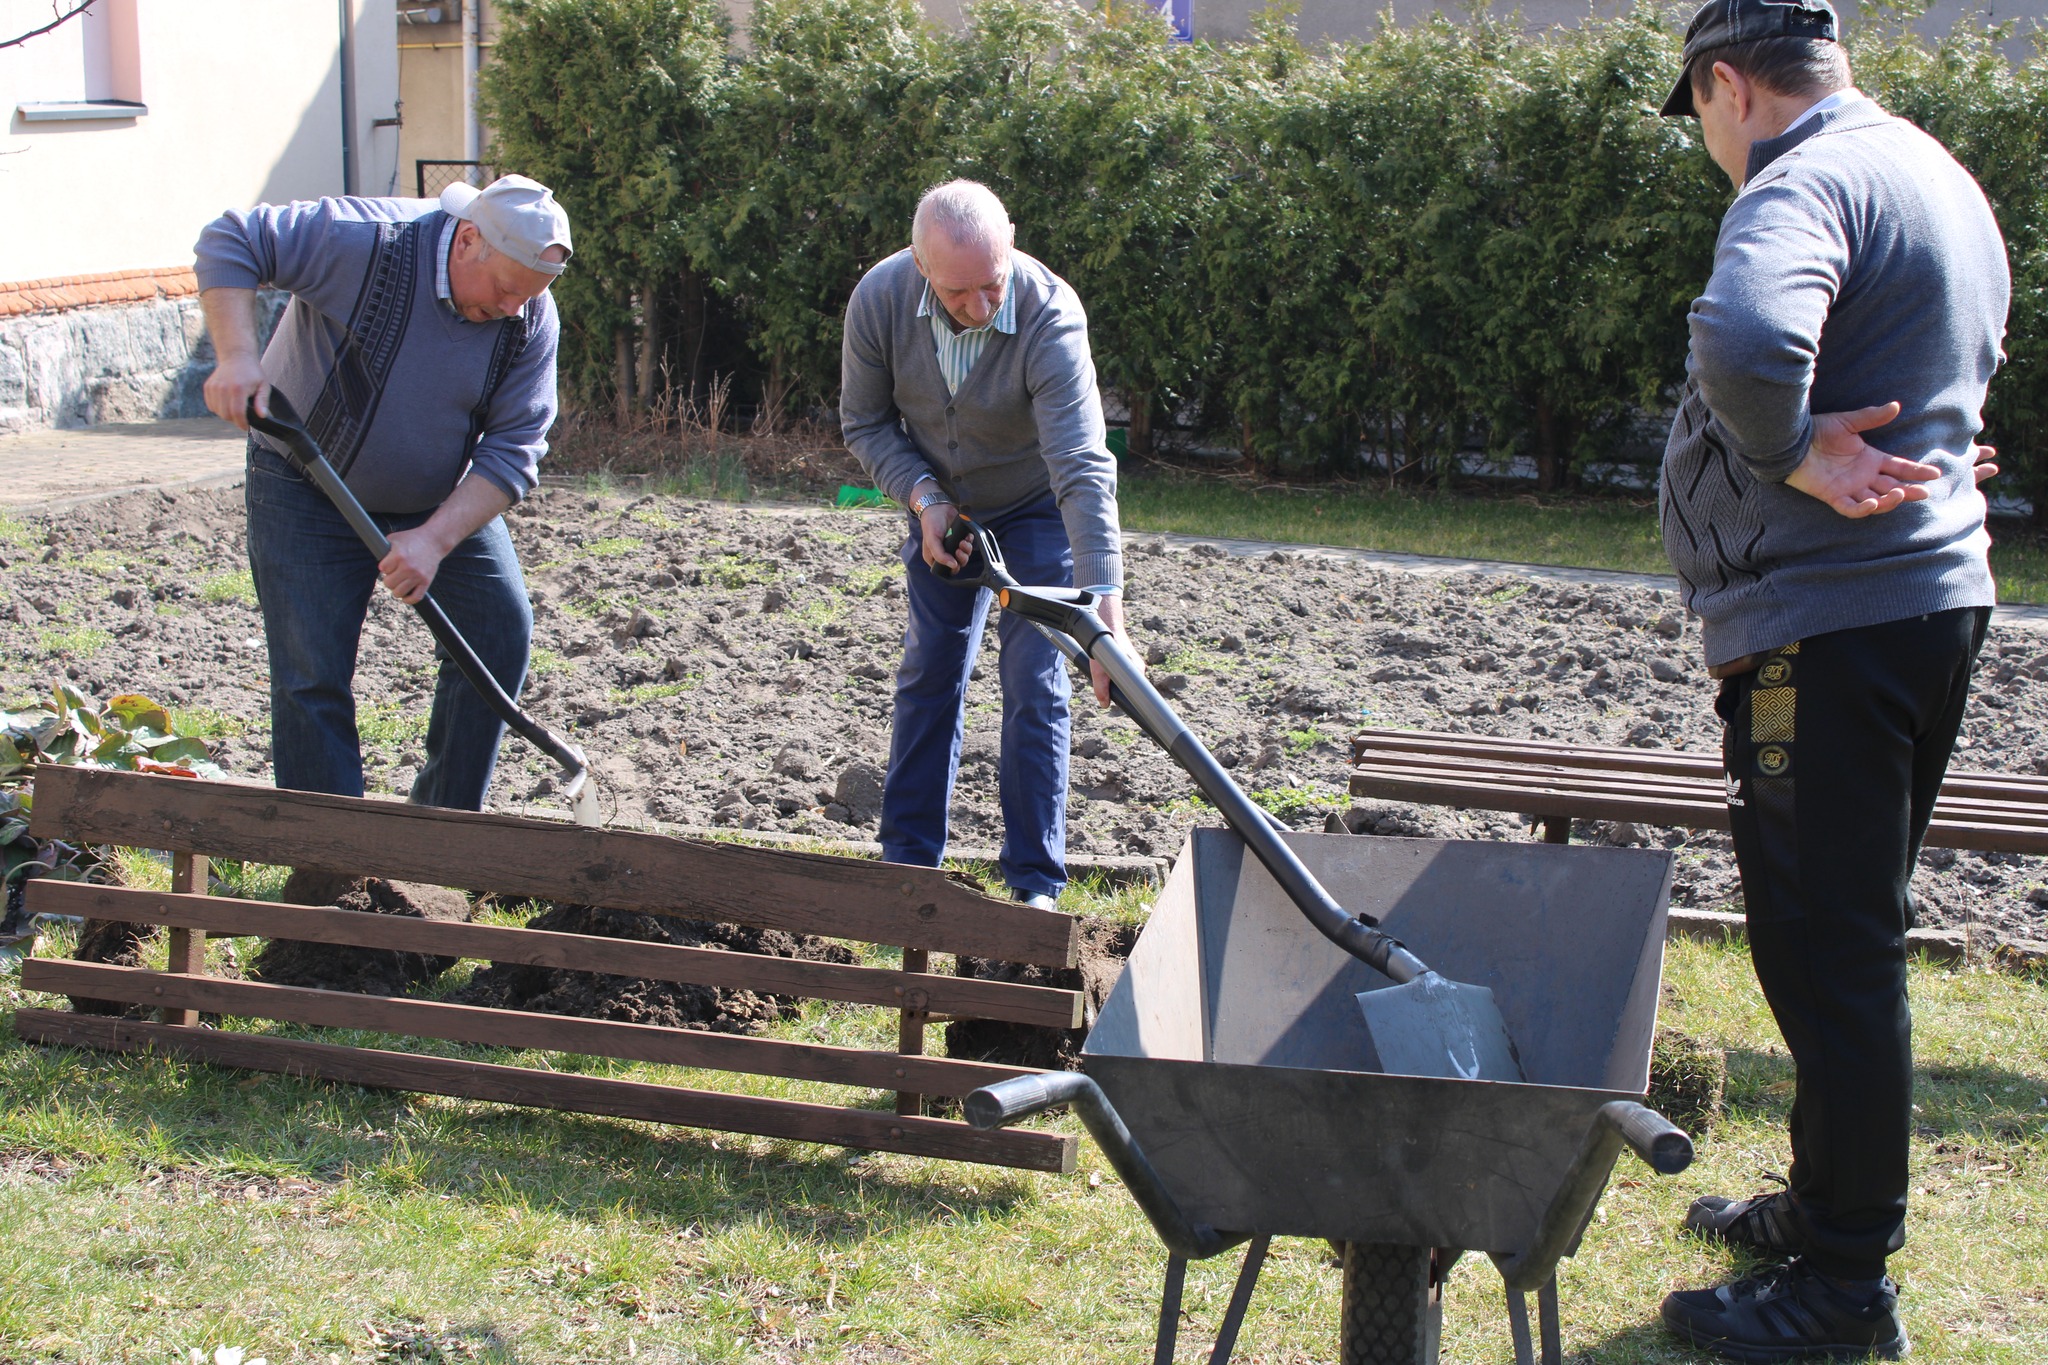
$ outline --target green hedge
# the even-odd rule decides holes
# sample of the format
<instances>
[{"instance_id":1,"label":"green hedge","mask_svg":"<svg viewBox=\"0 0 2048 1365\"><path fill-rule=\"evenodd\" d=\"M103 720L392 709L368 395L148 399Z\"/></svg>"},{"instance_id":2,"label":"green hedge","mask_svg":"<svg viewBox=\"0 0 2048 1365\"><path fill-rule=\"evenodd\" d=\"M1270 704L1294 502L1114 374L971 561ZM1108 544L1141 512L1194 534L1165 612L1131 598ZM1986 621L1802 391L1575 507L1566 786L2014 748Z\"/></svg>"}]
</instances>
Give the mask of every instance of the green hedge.
<instances>
[{"instance_id":1,"label":"green hedge","mask_svg":"<svg viewBox=\"0 0 2048 1365\"><path fill-rule=\"evenodd\" d=\"M515 0L484 87L501 163L555 184L578 225L578 266L562 284L567 388L582 402L630 412L732 372L762 422L832 409L841 312L860 271L903 244L917 193L954 174L987 180L1010 205L1022 245L1069 279L1087 303L1103 383L1129 406L1134 451L1170 421L1278 470L1448 478L1459 450L1534 459L1544 488L1569 484L1593 460L1655 460L1658 416L1683 373L1686 307L1704 280L1728 187L1689 123L1653 116L1677 68L1678 34L1650 8L1533 38L1506 24L1435 19L1311 53L1276 12L1241 46L1176 45L1148 7L1128 1L980 0L957 35L926 25L914 0L760 0L743 44L730 44L719 0ZM1863 88L1945 140L1986 187L2008 238L2016 279L2007 368L1994 387L1989 419L2016 489L2048 504L2048 362L2041 335L2048 284L2048 60L2010 66L1980 31L1937 42L1866 30L1851 47Z\"/></svg>"}]
</instances>

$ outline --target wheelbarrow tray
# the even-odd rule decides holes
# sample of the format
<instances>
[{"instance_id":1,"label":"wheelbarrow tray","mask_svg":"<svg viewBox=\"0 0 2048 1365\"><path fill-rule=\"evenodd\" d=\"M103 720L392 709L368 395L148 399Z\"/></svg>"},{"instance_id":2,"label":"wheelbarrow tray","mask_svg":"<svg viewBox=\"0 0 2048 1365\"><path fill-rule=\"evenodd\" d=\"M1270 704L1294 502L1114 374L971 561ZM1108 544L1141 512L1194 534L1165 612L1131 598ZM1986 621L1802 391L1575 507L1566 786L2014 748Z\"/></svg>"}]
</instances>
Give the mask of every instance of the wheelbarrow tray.
<instances>
[{"instance_id":1,"label":"wheelbarrow tray","mask_svg":"<svg viewBox=\"0 0 2048 1365\"><path fill-rule=\"evenodd\" d=\"M1601 1104L1644 1095L1656 1012L1672 858L1666 851L1302 834L1285 836L1312 872L1348 910L1369 912L1445 974L1492 989L1519 1050L1528 1084L1381 1075L1355 995L1390 983L1316 934L1233 832L1201 828L1193 831L1084 1049L1084 1062L1191 1220L1236 1232L1505 1252L1527 1247Z\"/></svg>"}]
</instances>

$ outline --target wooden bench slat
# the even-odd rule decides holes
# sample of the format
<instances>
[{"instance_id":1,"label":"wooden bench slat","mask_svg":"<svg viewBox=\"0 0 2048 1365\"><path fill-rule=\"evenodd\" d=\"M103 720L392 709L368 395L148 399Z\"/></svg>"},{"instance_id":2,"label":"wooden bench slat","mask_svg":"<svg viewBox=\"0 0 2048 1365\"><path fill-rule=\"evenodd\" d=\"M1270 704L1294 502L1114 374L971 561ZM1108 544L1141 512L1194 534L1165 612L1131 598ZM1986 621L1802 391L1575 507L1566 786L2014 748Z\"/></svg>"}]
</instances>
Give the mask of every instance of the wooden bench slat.
<instances>
[{"instance_id":1,"label":"wooden bench slat","mask_svg":"<svg viewBox=\"0 0 2048 1365\"><path fill-rule=\"evenodd\" d=\"M47 765L37 772L32 830L70 840L164 849L293 866L313 866L555 901L670 914L1042 965L1071 966L1078 960L1078 927L1074 917L980 894L941 870L626 831L608 831L543 820L288 791L242 783L203 782Z\"/></svg>"},{"instance_id":2,"label":"wooden bench slat","mask_svg":"<svg viewBox=\"0 0 2048 1365\"><path fill-rule=\"evenodd\" d=\"M1719 779L1721 759L1719 753L1682 750L1646 750L1614 746L1592 746L1531 739L1499 739L1491 737L1408 730L1375 730L1357 733L1352 740L1353 763L1372 763L1378 755L1440 755L1484 762L1585 768L1608 772L1638 772ZM1944 777L1943 794L2048 802L2048 775L2004 774L1952 770Z\"/></svg>"},{"instance_id":3,"label":"wooden bench slat","mask_svg":"<svg viewBox=\"0 0 2048 1365\"><path fill-rule=\"evenodd\" d=\"M1726 831L1729 824L1718 763L1691 778L1642 771L1601 773L1586 765L1490 763L1417 751L1410 757L1377 752L1351 771L1350 793L1367 798L1515 812L1540 817L1613 820ZM1964 795L1945 783L1925 839L1927 846L2027 854L2048 854L2048 790L2029 790L2030 782L1980 776L1961 791L2005 791L1997 796Z\"/></svg>"},{"instance_id":4,"label":"wooden bench slat","mask_svg":"<svg viewBox=\"0 0 2048 1365\"><path fill-rule=\"evenodd\" d=\"M38 879L27 886L28 907L38 912L196 929L223 935L280 938L583 971L898 1008L913 1006L935 1013L1061 1028L1079 1027L1083 1017L1080 992L928 974L522 928L446 922L217 897L187 896Z\"/></svg>"},{"instance_id":5,"label":"wooden bench slat","mask_svg":"<svg viewBox=\"0 0 2048 1365\"><path fill-rule=\"evenodd\" d=\"M16 1033L26 1041L128 1052L153 1051L232 1067L326 1079L349 1084L626 1118L689 1127L1058 1173L1072 1172L1076 1139L1052 1133L1013 1130L979 1131L964 1123L603 1078L534 1071L524 1068L91 1016L41 1009L20 1009L15 1016Z\"/></svg>"},{"instance_id":6,"label":"wooden bench slat","mask_svg":"<svg viewBox=\"0 0 2048 1365\"><path fill-rule=\"evenodd\" d=\"M788 1078L885 1091L913 1089L923 1093L961 1097L982 1085L1031 1073L1036 1069L820 1045L640 1024L249 982L56 959L29 959L23 963L22 988L69 996L500 1047L549 1051Z\"/></svg>"}]
</instances>

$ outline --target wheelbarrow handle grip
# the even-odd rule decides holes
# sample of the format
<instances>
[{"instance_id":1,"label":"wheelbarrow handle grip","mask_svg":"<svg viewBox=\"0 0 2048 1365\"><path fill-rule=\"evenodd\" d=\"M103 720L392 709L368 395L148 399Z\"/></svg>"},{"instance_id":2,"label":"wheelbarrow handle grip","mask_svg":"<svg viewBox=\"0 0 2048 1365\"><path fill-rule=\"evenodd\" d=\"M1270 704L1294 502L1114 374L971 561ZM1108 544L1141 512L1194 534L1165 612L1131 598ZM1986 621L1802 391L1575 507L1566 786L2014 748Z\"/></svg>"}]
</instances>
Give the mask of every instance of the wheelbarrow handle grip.
<instances>
[{"instance_id":1,"label":"wheelbarrow handle grip","mask_svg":"<svg viewBox=\"0 0 2048 1365\"><path fill-rule=\"evenodd\" d=\"M1691 1139L1683 1130L1662 1115L1644 1105L1627 1101L1614 1101L1603 1107L1609 1121L1626 1144L1647 1164L1661 1174L1672 1175L1684 1171L1691 1163L1695 1154Z\"/></svg>"}]
</instances>

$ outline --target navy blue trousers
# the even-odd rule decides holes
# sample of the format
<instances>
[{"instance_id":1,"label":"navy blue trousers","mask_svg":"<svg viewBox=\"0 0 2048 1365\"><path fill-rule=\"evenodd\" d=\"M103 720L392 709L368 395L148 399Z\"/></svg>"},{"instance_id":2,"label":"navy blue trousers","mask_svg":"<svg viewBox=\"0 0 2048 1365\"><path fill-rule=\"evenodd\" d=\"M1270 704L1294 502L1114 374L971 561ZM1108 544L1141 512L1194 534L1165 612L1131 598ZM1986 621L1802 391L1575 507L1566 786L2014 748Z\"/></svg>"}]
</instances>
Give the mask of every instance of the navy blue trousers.
<instances>
[{"instance_id":1,"label":"navy blue trousers","mask_svg":"<svg viewBox=\"0 0 2048 1365\"><path fill-rule=\"evenodd\" d=\"M963 740L965 695L994 596L955 586L933 574L922 558L921 539L914 522L902 548L909 616L897 680L890 754L878 833L886 860L935 867L946 849L950 805ZM999 866L1009 887L1027 893L1056 895L1066 882L1064 855L1070 731L1070 686L1066 663L1030 623L1004 613L997 627L1003 712L998 778L1003 829ZM1051 496L988 520L1015 579L1028 586L1072 586L1072 556L1063 521Z\"/></svg>"}]
</instances>

